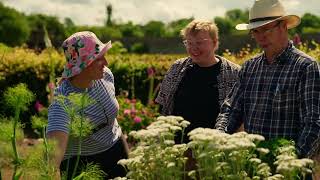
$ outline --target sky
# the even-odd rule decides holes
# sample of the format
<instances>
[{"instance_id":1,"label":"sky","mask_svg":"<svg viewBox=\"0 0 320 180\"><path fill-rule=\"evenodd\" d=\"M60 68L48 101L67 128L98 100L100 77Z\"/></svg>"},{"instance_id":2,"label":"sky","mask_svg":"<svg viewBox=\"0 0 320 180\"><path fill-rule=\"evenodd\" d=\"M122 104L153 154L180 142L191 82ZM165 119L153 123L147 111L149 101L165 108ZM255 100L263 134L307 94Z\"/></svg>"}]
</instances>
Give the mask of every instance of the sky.
<instances>
[{"instance_id":1,"label":"sky","mask_svg":"<svg viewBox=\"0 0 320 180\"><path fill-rule=\"evenodd\" d=\"M196 19L211 20L217 16L224 16L225 12L231 9L247 9L251 7L254 1L252 0L0 0L4 5L15 8L15 9L28 15L32 13L38 13L56 16L63 22L64 18L69 17L76 25L102 25L106 17L106 4L111 4L113 8L113 12L112 19L123 23L131 21L135 24L144 24L152 20L162 21L166 23L177 19L194 17ZM320 16L320 0L282 0L289 14L293 14L302 15L307 12Z\"/></svg>"}]
</instances>

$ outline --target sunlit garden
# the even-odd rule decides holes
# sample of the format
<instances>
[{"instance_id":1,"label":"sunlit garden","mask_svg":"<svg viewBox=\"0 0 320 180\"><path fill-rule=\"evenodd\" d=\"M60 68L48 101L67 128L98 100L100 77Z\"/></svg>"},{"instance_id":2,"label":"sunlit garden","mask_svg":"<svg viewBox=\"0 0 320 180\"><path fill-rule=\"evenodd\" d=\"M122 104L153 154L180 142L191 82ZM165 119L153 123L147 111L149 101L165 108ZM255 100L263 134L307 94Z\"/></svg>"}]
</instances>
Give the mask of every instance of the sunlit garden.
<instances>
[{"instance_id":1,"label":"sunlit garden","mask_svg":"<svg viewBox=\"0 0 320 180\"><path fill-rule=\"evenodd\" d=\"M60 22L57 17L38 14L25 15L0 3L0 33L0 180L34 180L54 180L59 172L52 158L57 151L57 142L48 138L46 132L48 124L48 108L53 101L58 102L70 118L68 137L76 138L80 148L82 139L94 132L94 128L89 119L81 112L91 104L96 103L86 94L73 93L68 96L54 96L54 91L57 86L65 64L65 58L60 45L65 38L77 31L90 30L105 41L112 39L112 47L105 56L114 77L116 99L119 105L119 111L116 119L129 146L129 158L117 162L127 170L126 176L114 178L119 180L126 179L151 180L186 179L215 180L285 180L308 179L313 175L314 179L320 178L320 164L315 159L299 158L293 140L280 138L269 140L258 134L249 134L243 131L239 131L233 134L228 134L215 129L197 128L187 134L190 139L189 143L175 143L175 135L180 134L185 135L185 130L191 123L179 116L161 116L161 107L154 101L160 89L160 85L169 68L176 60L187 56L179 36L180 30L195 18L194 17L179 19L166 24L160 21L151 21L143 25L113 20L111 3L106 6L107 16L103 26L77 26L70 18L66 18L64 23ZM236 32L233 27L240 21L247 20L248 10L235 9L227 11L224 17L214 17L215 21L220 30L220 45L217 54L239 65L262 52L253 42L246 32ZM289 35L296 47L320 62L320 41L319 37L320 17L307 12L302 18L301 27L289 31ZM88 164L76 175L77 162L72 176L73 180L104 179L107 175L98 164ZM60 179L67 179L68 174L63 172ZM230 38L234 39L233 43L229 42ZM81 155L81 147L77 155ZM192 162L187 159L192 156Z\"/></svg>"},{"instance_id":2,"label":"sunlit garden","mask_svg":"<svg viewBox=\"0 0 320 180\"><path fill-rule=\"evenodd\" d=\"M190 124L181 117L167 116L160 116L158 106L153 102L162 78L172 62L183 55L162 55L112 54L106 56L110 62L109 66L114 74L118 92L117 98L120 106L119 114L117 119L130 145L130 158L119 162L128 169L127 179L184 179L188 178L197 179L292 179L304 177L317 169L313 161L309 159L297 159L293 142L282 139L266 142L262 136L241 132L231 135L211 129L196 129L189 133L191 142L187 144L174 144L174 134L178 131L182 131ZM26 179L53 179L54 167L50 165L50 155L54 150L54 142L48 141L45 137L45 129L47 122L47 105L52 99L52 95L55 84L54 80L62 69L63 59L60 52L50 48L39 54L30 49L22 48L11 48L1 44L1 52L4 52L1 58L1 82L2 86L1 102L4 114L1 118L0 140L1 148L0 154L1 172L2 178L12 177ZM88 134L92 128L89 123L85 123L85 118L75 117L70 126L75 136ZM253 55L258 51L247 47L235 55L227 51L222 55L239 64ZM77 179L95 179L103 176L98 167L90 164ZM190 148L197 162L197 170L186 171L186 165L187 158L183 154ZM320 57L320 48L319 44L314 44L314 48L309 48L304 45L298 46L303 50L316 57ZM85 107L91 100L80 101L80 95L74 95L72 100L79 107Z\"/></svg>"}]
</instances>

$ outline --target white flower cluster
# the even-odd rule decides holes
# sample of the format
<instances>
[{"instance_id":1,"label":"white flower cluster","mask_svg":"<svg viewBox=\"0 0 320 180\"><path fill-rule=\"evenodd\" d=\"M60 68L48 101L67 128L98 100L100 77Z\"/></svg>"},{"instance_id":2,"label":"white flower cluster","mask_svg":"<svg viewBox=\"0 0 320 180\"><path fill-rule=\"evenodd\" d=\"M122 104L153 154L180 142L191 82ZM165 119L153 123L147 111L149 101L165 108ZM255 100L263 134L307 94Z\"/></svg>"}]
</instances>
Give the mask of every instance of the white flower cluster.
<instances>
[{"instance_id":1,"label":"white flower cluster","mask_svg":"<svg viewBox=\"0 0 320 180\"><path fill-rule=\"evenodd\" d=\"M209 177L212 179L240 177L243 179L249 176L248 165L250 168L250 175L262 178L271 175L269 166L265 163L264 163L253 153L256 148L256 143L264 140L263 136L241 132L230 135L214 129L204 128L196 128L188 134L192 141L187 146L192 149L194 157L197 159L200 177ZM260 148L259 150L267 153L267 149Z\"/></svg>"},{"instance_id":2,"label":"white flower cluster","mask_svg":"<svg viewBox=\"0 0 320 180\"><path fill-rule=\"evenodd\" d=\"M182 117L176 116L159 116L156 121L152 123L145 129L144 129L137 131L133 131L128 134L141 142L148 143L148 144L157 143L160 141L164 141L170 139L172 140L174 136L174 132L181 131L190 124L189 122L184 120Z\"/></svg>"},{"instance_id":3,"label":"white flower cluster","mask_svg":"<svg viewBox=\"0 0 320 180\"><path fill-rule=\"evenodd\" d=\"M194 179L265 179L269 180L288 179L293 179L299 176L311 173L311 169L307 168L312 164L312 160L308 159L297 159L294 146L283 146L277 151L279 154L275 163L277 172L272 172L274 171L272 166L274 162L267 158L274 153L262 146L257 145L266 139L263 136L241 132L230 135L214 129L204 128L198 128L193 130L188 134L191 141L187 144L175 144L174 137L177 131L182 131L190 124L181 117L169 116L159 116L156 121L151 124L144 130L134 131L129 134L139 141L137 145L130 154L130 158L121 160L118 163L126 167L129 171L126 178L133 179L185 179L186 175ZM187 159L185 152L189 152L191 149L193 158L196 160L196 169L186 172L185 168Z\"/></svg>"},{"instance_id":4,"label":"white flower cluster","mask_svg":"<svg viewBox=\"0 0 320 180\"><path fill-rule=\"evenodd\" d=\"M126 167L129 171L126 178L139 179L171 179L175 177L175 179L181 179L183 172L183 168L187 159L184 155L184 153L187 149L187 144L179 144L175 145L174 136L177 131L181 131L190 124L189 122L184 120L182 117L172 116L159 116L157 120L149 125L146 129L137 131L133 131L128 134L138 140L138 145L130 154L130 159L122 159L117 163Z\"/></svg>"},{"instance_id":5,"label":"white flower cluster","mask_svg":"<svg viewBox=\"0 0 320 180\"><path fill-rule=\"evenodd\" d=\"M192 131L187 135L189 135L192 142L188 143L191 148L203 144L205 144L209 146L214 150L222 151L222 152L226 151L230 151L242 149L246 149L255 148L255 142L263 141L264 137L259 135L249 134L245 132L241 132L230 135L222 132L218 130L207 128L197 128Z\"/></svg>"},{"instance_id":6,"label":"white flower cluster","mask_svg":"<svg viewBox=\"0 0 320 180\"><path fill-rule=\"evenodd\" d=\"M292 146L287 146L279 149L279 155L275 158L277 158L277 162L276 160L275 163L277 166L277 171L285 176L285 178L293 178L291 173L296 171L300 172L304 177L307 173L308 174L312 173L312 168L314 164L313 160L305 158L301 159L297 159L297 155L294 153L295 147L291 145Z\"/></svg>"}]
</instances>

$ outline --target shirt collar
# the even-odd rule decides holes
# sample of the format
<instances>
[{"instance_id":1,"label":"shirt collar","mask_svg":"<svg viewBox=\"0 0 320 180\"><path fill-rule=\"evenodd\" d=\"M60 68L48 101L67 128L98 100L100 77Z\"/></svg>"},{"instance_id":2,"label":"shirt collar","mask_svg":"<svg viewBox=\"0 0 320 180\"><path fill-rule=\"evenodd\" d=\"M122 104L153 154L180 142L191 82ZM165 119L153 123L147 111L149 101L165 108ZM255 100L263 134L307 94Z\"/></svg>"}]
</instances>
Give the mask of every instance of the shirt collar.
<instances>
[{"instance_id":1,"label":"shirt collar","mask_svg":"<svg viewBox=\"0 0 320 180\"><path fill-rule=\"evenodd\" d=\"M288 46L280 53L275 57L275 59L274 63L277 64L284 64L289 61L290 61L290 57L289 59L288 57L290 53L294 47L293 43L291 40L288 42ZM267 62L267 60L265 52L264 52L262 57L265 62Z\"/></svg>"}]
</instances>

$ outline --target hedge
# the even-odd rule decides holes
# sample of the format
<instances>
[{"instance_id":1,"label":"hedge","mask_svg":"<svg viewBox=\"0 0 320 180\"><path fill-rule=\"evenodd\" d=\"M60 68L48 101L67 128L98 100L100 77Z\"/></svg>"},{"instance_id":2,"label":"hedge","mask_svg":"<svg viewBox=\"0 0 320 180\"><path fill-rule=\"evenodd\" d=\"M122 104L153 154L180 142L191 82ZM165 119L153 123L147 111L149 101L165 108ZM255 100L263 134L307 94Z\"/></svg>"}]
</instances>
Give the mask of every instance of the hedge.
<instances>
[{"instance_id":1,"label":"hedge","mask_svg":"<svg viewBox=\"0 0 320 180\"><path fill-rule=\"evenodd\" d=\"M0 115L7 115L11 113L6 108L1 101L5 88L11 87L19 83L26 83L29 89L36 94L36 98L47 107L48 104L46 87L50 78L51 70L52 68L57 78L61 74L65 60L63 55L61 52L54 49L48 49L43 51L39 54L34 51L24 47L10 48L0 43ZM163 78L169 67L175 60L187 56L184 54L167 55L159 54L111 54L106 56L109 63L108 67L112 70L115 78L115 84L117 96L124 91L128 92L130 98L135 98L140 99L143 103L147 103L148 97L150 79L154 79L154 95L157 91L157 87ZM259 52L256 50L252 51L250 47L245 47L237 54L232 54L227 51L222 55L235 63L241 64L245 61ZM320 45L314 43L314 49L308 49L306 45L299 47L301 49L319 60L320 54ZM29 117L29 114L34 114L34 108L30 107L30 109L24 117Z\"/></svg>"}]
</instances>

